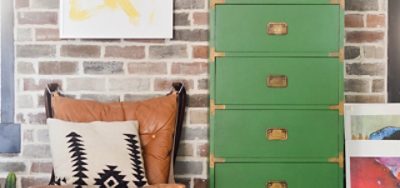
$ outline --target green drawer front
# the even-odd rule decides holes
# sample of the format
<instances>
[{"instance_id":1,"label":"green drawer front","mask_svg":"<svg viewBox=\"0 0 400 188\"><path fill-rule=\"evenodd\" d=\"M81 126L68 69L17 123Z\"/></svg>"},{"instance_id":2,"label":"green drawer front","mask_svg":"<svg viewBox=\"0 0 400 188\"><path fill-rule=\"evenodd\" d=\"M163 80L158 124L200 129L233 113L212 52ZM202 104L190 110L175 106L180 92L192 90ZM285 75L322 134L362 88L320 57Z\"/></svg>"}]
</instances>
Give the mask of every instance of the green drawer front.
<instances>
[{"instance_id":1,"label":"green drawer front","mask_svg":"<svg viewBox=\"0 0 400 188\"><path fill-rule=\"evenodd\" d=\"M248 163L222 163L216 165L215 172L216 172L215 179L215 187L220 188L267 188L266 184L270 181L285 181L289 188L338 188L343 180L339 180L339 170L337 164L306 164L302 163L286 164L270 164Z\"/></svg>"},{"instance_id":2,"label":"green drawer front","mask_svg":"<svg viewBox=\"0 0 400 188\"><path fill-rule=\"evenodd\" d=\"M307 104L314 105L320 104L325 105L337 104L339 99L339 70L340 64L338 59L330 58L255 58L233 57L216 58L216 104L250 104L259 105L274 104L303 105ZM287 76L288 84L286 88L278 88L267 86L268 76L284 75Z\"/></svg>"},{"instance_id":3,"label":"green drawer front","mask_svg":"<svg viewBox=\"0 0 400 188\"><path fill-rule=\"evenodd\" d=\"M337 111L323 110L228 110L217 110L215 118L215 155L224 158L258 158L262 157L277 158L329 158L338 155L339 123L339 117ZM271 140L267 139L266 135L267 129L286 129L288 133L287 140Z\"/></svg>"},{"instance_id":4,"label":"green drawer front","mask_svg":"<svg viewBox=\"0 0 400 188\"><path fill-rule=\"evenodd\" d=\"M337 5L336 1L332 0L225 0L224 3L225 4L333 4L334 1Z\"/></svg>"},{"instance_id":5,"label":"green drawer front","mask_svg":"<svg viewBox=\"0 0 400 188\"><path fill-rule=\"evenodd\" d=\"M323 52L327 55L331 52L337 52L339 48L339 6L335 5L219 5L216 9L216 50L226 52L267 52L282 53ZM288 24L288 35L271 35L267 34L267 25L272 22L283 22Z\"/></svg>"}]
</instances>

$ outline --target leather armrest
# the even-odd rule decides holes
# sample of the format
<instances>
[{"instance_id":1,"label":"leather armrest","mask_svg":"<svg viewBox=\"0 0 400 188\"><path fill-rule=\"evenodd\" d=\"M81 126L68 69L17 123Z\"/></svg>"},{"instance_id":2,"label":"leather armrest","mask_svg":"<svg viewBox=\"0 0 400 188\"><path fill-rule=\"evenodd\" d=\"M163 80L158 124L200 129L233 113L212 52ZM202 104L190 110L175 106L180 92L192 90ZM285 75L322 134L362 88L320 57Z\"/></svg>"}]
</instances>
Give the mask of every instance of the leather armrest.
<instances>
[{"instance_id":1,"label":"leather armrest","mask_svg":"<svg viewBox=\"0 0 400 188\"><path fill-rule=\"evenodd\" d=\"M185 185L181 184L157 184L155 185L151 185L144 187L147 188L185 188Z\"/></svg>"}]
</instances>

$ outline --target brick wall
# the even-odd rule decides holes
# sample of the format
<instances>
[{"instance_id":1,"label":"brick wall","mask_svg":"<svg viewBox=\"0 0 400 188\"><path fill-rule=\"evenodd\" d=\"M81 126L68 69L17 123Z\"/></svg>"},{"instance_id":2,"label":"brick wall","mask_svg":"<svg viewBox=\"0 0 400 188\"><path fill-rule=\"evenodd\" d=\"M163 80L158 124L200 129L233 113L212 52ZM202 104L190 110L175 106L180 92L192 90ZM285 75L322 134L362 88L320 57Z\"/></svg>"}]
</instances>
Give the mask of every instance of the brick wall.
<instances>
[{"instance_id":1,"label":"brick wall","mask_svg":"<svg viewBox=\"0 0 400 188\"><path fill-rule=\"evenodd\" d=\"M77 98L94 99L104 101L137 100L164 94L170 91L172 81L183 81L189 90L190 102L183 134L183 140L176 172L178 180L187 184L192 184L198 187L205 186L203 179L207 179L208 133L207 117L208 89L208 65L207 61L208 51L208 31L207 2L203 0L175 0L175 34L173 40L59 40L58 35L58 29L57 16L59 0L15 0L16 72L16 120L23 124L23 146L21 155L0 156L0 176L4 176L6 171L12 170L17 171L21 186L26 187L33 184L48 183L51 166L51 157L47 127L45 125L44 102L42 96L45 85L50 82L59 82L67 94Z\"/></svg>"},{"instance_id":2,"label":"brick wall","mask_svg":"<svg viewBox=\"0 0 400 188\"><path fill-rule=\"evenodd\" d=\"M23 132L23 144L22 153L18 155L0 155L0 177L4 177L7 171L17 171L20 187L48 182L51 165L51 157L47 127L43 125L45 121L44 106L42 92L47 82L59 82L67 94L77 98L94 99L103 101L136 100L164 94L170 90L170 82L175 81L183 81L189 89L190 99L181 148L176 169L177 179L190 187L200 188L207 187L208 125L207 117L208 111L208 66L207 62L208 34L207 2L203 0L175 0L175 31L173 40L59 40L58 35L57 14L59 0L15 0L16 74L16 120L22 124ZM347 39L346 50L346 100L350 102L384 102L386 98L386 9L385 0L346 0L347 7L346 22Z\"/></svg>"},{"instance_id":3,"label":"brick wall","mask_svg":"<svg viewBox=\"0 0 400 188\"><path fill-rule=\"evenodd\" d=\"M345 18L346 32L346 45L345 49L346 55L345 85L346 99L347 102L356 103L368 102L375 103L387 102L387 37L387 0L346 0L346 14Z\"/></svg>"}]
</instances>

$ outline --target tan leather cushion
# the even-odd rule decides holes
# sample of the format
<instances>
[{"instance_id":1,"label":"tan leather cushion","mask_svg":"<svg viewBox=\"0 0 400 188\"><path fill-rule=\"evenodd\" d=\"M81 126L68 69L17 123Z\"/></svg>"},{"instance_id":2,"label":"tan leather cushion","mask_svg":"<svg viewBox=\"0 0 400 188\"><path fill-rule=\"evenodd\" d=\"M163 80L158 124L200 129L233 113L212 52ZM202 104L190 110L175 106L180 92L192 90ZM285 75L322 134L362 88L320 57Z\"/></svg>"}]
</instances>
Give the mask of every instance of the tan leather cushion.
<instances>
[{"instance_id":1,"label":"tan leather cushion","mask_svg":"<svg viewBox=\"0 0 400 188\"><path fill-rule=\"evenodd\" d=\"M171 156L173 145L173 138L175 130L176 117L177 109L176 94L172 94L167 96L155 98L143 101L135 102L101 103L93 101L72 99L56 95L52 97L52 102L55 118L67 121L78 122L105 121L114 121L139 120L139 130L146 170L146 175L150 184L157 184L168 183L170 168Z\"/></svg>"}]
</instances>

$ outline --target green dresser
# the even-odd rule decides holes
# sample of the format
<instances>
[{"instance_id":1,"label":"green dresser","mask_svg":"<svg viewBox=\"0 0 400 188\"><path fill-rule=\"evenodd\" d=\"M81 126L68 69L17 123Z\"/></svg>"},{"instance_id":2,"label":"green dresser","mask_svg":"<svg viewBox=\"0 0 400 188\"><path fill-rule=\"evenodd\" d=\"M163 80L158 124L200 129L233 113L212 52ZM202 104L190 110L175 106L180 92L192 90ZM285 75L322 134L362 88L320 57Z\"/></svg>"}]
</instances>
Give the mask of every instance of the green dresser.
<instances>
[{"instance_id":1,"label":"green dresser","mask_svg":"<svg viewBox=\"0 0 400 188\"><path fill-rule=\"evenodd\" d=\"M344 0L210 0L210 116L210 148L210 188L344 188L344 149L343 108L344 104L343 83L344 52L343 48L344 18Z\"/></svg>"}]
</instances>

